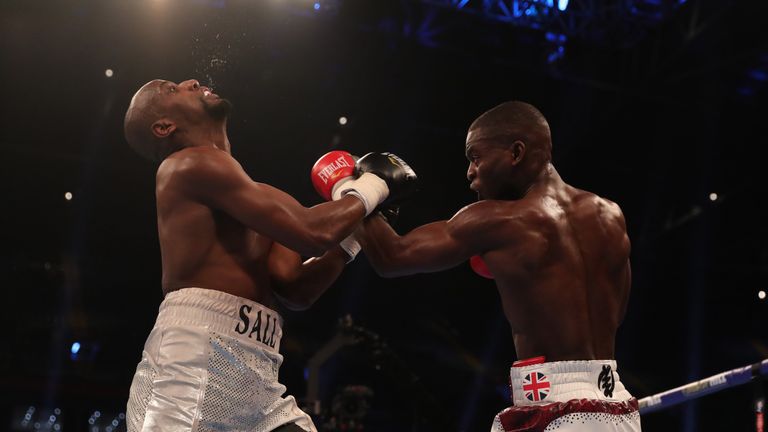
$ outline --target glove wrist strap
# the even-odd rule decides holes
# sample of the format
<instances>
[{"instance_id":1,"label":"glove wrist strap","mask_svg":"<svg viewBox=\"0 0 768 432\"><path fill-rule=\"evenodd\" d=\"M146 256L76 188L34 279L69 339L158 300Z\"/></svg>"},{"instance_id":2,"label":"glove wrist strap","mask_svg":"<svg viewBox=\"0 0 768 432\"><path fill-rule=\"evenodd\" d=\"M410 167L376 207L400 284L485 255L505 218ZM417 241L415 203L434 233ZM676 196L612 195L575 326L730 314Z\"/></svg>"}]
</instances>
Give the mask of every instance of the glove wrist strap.
<instances>
[{"instance_id":1,"label":"glove wrist strap","mask_svg":"<svg viewBox=\"0 0 768 432\"><path fill-rule=\"evenodd\" d=\"M354 235L350 235L340 242L340 247L346 252L349 257L346 261L347 264L353 261L361 249L360 243L355 239Z\"/></svg>"},{"instance_id":2,"label":"glove wrist strap","mask_svg":"<svg viewBox=\"0 0 768 432\"><path fill-rule=\"evenodd\" d=\"M352 180L346 181L338 187L334 187L333 195L333 199L337 200L348 194L354 195L364 203L367 217L376 207L388 197L389 193L389 189L385 181L371 173L363 173L359 178Z\"/></svg>"}]
</instances>

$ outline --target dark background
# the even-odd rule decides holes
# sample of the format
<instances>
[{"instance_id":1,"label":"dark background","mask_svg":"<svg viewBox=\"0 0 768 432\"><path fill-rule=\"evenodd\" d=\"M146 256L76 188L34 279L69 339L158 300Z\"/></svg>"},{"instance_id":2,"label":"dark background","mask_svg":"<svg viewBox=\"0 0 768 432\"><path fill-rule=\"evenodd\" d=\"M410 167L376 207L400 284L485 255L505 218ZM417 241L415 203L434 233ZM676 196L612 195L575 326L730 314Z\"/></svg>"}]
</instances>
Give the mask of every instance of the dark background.
<instances>
[{"instance_id":1,"label":"dark background","mask_svg":"<svg viewBox=\"0 0 768 432\"><path fill-rule=\"evenodd\" d=\"M633 290L625 323L619 330L616 355L622 380L638 398L768 357L768 302L757 295L768 287L768 259L765 192L766 83L768 79L768 5L763 1L670 0L574 1L559 15L543 1L505 1L536 14L501 20L497 9L483 10L483 1L341 0L313 2L306 0L5 0L0 5L1 149L0 278L4 340L0 356L0 429L26 430L58 408L56 423L68 430L104 430L114 417L120 431L129 384L161 299L159 254L154 209L154 168L129 150L122 136L122 118L132 94L149 79L199 79L236 105L228 127L234 154L254 179L285 189L307 206L318 202L307 175L316 158L334 147L360 154L376 150L392 150L408 161L423 180L419 198L403 207L398 232L448 216L474 200L465 177L464 140L468 124L483 111L512 98L539 106L552 125L555 164L566 181L621 204L633 244ZM343 350L321 369L321 401L325 409L347 385L365 385L374 392L364 424L368 431L487 431L495 413L508 405L508 367L516 357L493 283L475 276L466 264L441 273L386 280L376 277L362 254L309 312L286 312L281 379L301 401L306 393L305 369L308 359L336 334L338 319L349 314L357 325L379 336ZM643 417L645 431L753 430L752 391L747 385ZM82 345L77 355L70 353L75 340ZM31 406L31 422L21 425Z\"/></svg>"}]
</instances>

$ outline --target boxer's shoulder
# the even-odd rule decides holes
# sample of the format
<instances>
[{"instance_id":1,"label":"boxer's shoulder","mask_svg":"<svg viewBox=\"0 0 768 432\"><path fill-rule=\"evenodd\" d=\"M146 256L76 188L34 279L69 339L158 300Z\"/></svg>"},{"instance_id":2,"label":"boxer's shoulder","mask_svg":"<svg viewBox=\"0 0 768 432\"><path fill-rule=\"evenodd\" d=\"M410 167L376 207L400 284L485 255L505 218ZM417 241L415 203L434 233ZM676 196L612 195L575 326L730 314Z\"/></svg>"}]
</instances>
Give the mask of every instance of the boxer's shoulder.
<instances>
[{"instance_id":1,"label":"boxer's shoulder","mask_svg":"<svg viewBox=\"0 0 768 432\"><path fill-rule=\"evenodd\" d=\"M448 221L454 237L470 238L485 245L500 243L507 243L530 233L532 228L541 223L541 216L532 205L523 201L484 200L469 205L461 209Z\"/></svg>"},{"instance_id":2,"label":"boxer's shoulder","mask_svg":"<svg viewBox=\"0 0 768 432\"><path fill-rule=\"evenodd\" d=\"M189 199L208 201L213 198L219 197L226 192L239 190L244 184L250 183L250 179L239 163L226 152L211 147L189 147L176 152L164 160L158 169L156 180L158 198L162 196L169 196L185 197Z\"/></svg>"},{"instance_id":3,"label":"boxer's shoulder","mask_svg":"<svg viewBox=\"0 0 768 432\"><path fill-rule=\"evenodd\" d=\"M483 200L466 206L457 212L454 218L456 220L469 221L484 225L492 225L498 223L502 223L507 224L512 223L523 224L535 221L541 217L540 207L529 200L517 200L513 201L505 200Z\"/></svg>"},{"instance_id":4,"label":"boxer's shoulder","mask_svg":"<svg viewBox=\"0 0 768 432\"><path fill-rule=\"evenodd\" d=\"M577 190L572 199L572 209L578 215L590 217L597 217L606 222L615 223L622 227L626 227L623 213L619 205L609 199L587 191Z\"/></svg>"},{"instance_id":5,"label":"boxer's shoulder","mask_svg":"<svg viewBox=\"0 0 768 432\"><path fill-rule=\"evenodd\" d=\"M620 214L621 210L618 204L607 198L598 195L592 192L575 188L571 188L570 196L572 202L576 205L615 214Z\"/></svg>"}]
</instances>

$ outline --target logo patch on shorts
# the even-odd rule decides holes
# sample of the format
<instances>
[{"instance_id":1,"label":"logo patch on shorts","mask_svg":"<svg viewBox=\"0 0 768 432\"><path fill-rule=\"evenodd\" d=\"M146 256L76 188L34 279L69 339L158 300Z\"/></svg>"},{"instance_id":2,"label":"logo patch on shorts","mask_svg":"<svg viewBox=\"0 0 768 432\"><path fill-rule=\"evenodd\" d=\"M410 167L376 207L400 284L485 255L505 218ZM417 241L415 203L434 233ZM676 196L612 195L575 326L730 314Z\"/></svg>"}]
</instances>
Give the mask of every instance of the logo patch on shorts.
<instances>
[{"instance_id":1,"label":"logo patch on shorts","mask_svg":"<svg viewBox=\"0 0 768 432\"><path fill-rule=\"evenodd\" d=\"M550 394L551 386L547 376L540 372L532 372L523 377L523 388L525 397L531 401L540 401L545 399Z\"/></svg>"},{"instance_id":2,"label":"logo patch on shorts","mask_svg":"<svg viewBox=\"0 0 768 432\"><path fill-rule=\"evenodd\" d=\"M598 387L603 390L605 396L610 398L613 397L613 391L615 387L615 379L610 365L603 365L602 370L598 377Z\"/></svg>"}]
</instances>

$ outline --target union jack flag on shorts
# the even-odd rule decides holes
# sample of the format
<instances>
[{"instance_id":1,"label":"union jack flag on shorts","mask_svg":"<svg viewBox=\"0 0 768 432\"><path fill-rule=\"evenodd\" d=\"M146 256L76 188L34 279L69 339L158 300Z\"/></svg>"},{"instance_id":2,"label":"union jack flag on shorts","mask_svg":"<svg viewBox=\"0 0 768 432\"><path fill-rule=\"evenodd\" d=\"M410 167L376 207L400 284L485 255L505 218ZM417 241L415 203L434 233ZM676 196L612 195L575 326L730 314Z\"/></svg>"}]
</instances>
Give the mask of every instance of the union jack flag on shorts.
<instances>
[{"instance_id":1,"label":"union jack flag on shorts","mask_svg":"<svg viewBox=\"0 0 768 432\"><path fill-rule=\"evenodd\" d=\"M550 392L551 385L547 376L540 372L532 372L523 377L523 388L525 397L529 400L534 402L544 400Z\"/></svg>"}]
</instances>

